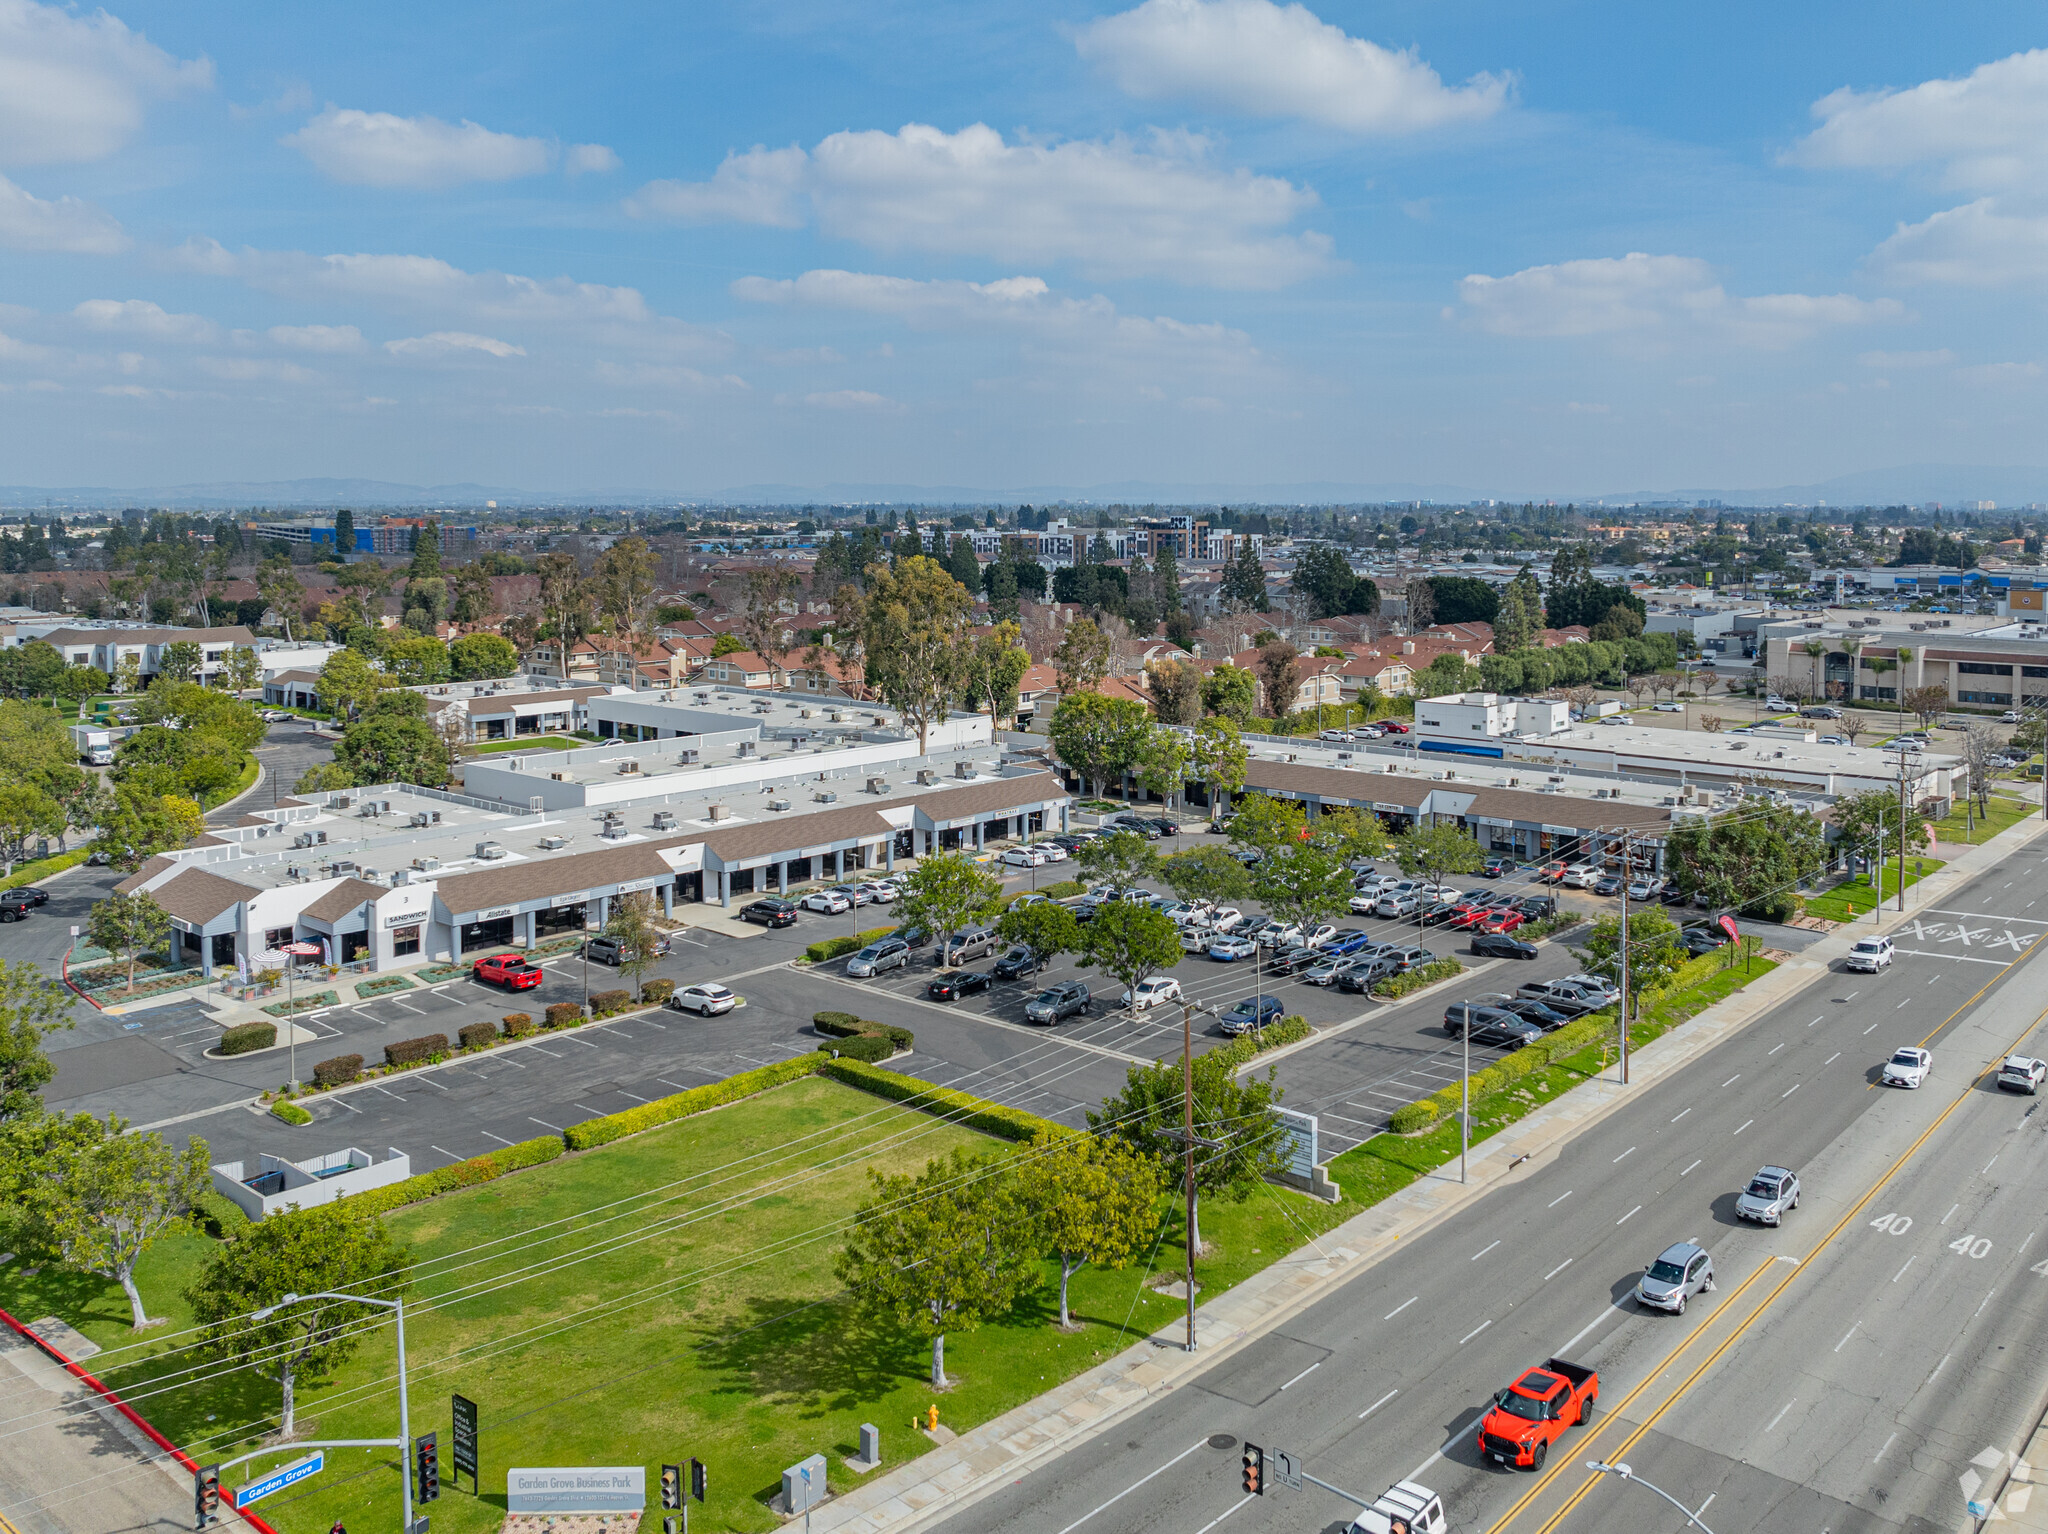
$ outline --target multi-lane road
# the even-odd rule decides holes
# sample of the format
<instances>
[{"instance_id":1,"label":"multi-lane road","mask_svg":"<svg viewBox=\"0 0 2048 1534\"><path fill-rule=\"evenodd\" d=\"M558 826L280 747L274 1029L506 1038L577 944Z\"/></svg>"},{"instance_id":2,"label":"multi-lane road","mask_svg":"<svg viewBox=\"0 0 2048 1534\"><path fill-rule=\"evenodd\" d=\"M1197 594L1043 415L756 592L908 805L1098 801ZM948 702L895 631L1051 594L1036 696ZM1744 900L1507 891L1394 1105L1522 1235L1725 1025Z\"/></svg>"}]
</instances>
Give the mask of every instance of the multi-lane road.
<instances>
[{"instance_id":1,"label":"multi-lane road","mask_svg":"<svg viewBox=\"0 0 2048 1534\"><path fill-rule=\"evenodd\" d=\"M1142 1412L946 1520L947 1530L1077 1534L1333 1527L1349 1515L1340 1499L1314 1489L1243 1496L1237 1449L1245 1440L1300 1453L1311 1473L1368 1497L1409 1476L1444 1493L1456 1530L1680 1530L1684 1516L1642 1488L1590 1477L1585 1458L1625 1459L1724 1532L1957 1528L1972 1460L2023 1441L2048 1390L2048 1117L1989 1085L1983 1070L2015 1046L2043 1054L2044 980L2026 954L2048 925L2048 874L2038 842L1920 915L1923 934L1882 977L1828 971L1725 1042L1626 1102L1564 1146ZM1604 1384L1595 1423L1572 1431L1541 1474L1486 1467L1475 1453L1473 1426L1495 1390L1553 1354L1598 1367ZM1668 1244L1689 1238L1712 1251L1720 1285L1678 1317L1636 1310L1628 1296L1644 1265ZM1734 1195L1768 1161L1801 1171L1803 1206L1778 1230L1738 1224ZM1936 1057L1933 1079L1917 1093L1874 1085L1893 1046L1924 1042Z\"/></svg>"}]
</instances>

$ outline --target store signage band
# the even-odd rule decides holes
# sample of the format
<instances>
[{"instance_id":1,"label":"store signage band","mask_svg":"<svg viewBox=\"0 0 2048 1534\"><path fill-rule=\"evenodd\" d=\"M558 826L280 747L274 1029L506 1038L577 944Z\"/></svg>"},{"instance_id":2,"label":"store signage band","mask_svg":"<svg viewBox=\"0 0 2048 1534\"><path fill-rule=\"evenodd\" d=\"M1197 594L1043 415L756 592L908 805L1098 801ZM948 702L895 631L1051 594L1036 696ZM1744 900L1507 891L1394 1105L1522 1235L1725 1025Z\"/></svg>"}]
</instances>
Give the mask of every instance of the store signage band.
<instances>
[{"instance_id":1,"label":"store signage band","mask_svg":"<svg viewBox=\"0 0 2048 1534\"><path fill-rule=\"evenodd\" d=\"M429 913L424 909L388 913L382 919L382 926L387 929L403 925L425 922Z\"/></svg>"},{"instance_id":2,"label":"store signage band","mask_svg":"<svg viewBox=\"0 0 2048 1534\"><path fill-rule=\"evenodd\" d=\"M517 905L508 905L477 912L471 920L478 921L487 921L512 916L517 912Z\"/></svg>"}]
</instances>

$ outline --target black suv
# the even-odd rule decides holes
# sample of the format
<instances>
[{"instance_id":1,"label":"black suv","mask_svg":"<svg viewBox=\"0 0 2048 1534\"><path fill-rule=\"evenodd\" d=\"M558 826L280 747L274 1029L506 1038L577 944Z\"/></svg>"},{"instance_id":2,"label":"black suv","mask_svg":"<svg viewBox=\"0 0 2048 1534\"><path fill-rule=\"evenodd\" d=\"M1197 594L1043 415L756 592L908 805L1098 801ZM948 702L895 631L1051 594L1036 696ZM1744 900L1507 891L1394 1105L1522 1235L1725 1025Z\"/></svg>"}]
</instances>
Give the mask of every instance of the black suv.
<instances>
[{"instance_id":1,"label":"black suv","mask_svg":"<svg viewBox=\"0 0 2048 1534\"><path fill-rule=\"evenodd\" d=\"M798 917L798 908L793 902L772 898L764 898L753 902L743 908L739 913L740 920L757 922L772 929L789 927L796 924Z\"/></svg>"},{"instance_id":2,"label":"black suv","mask_svg":"<svg viewBox=\"0 0 2048 1534\"><path fill-rule=\"evenodd\" d=\"M1039 966L1035 953L1027 946L1019 944L1008 949L992 964L990 972L994 979L1004 981L1019 979L1036 972Z\"/></svg>"},{"instance_id":3,"label":"black suv","mask_svg":"<svg viewBox=\"0 0 2048 1534\"><path fill-rule=\"evenodd\" d=\"M36 892L25 888L0 892L0 922L13 922L27 919L30 912L40 901L34 898Z\"/></svg>"},{"instance_id":4,"label":"black suv","mask_svg":"<svg viewBox=\"0 0 2048 1534\"><path fill-rule=\"evenodd\" d=\"M1051 1025L1073 1016L1088 1013L1092 1003L1091 993L1085 983L1075 981L1050 986L1037 994L1025 1006L1025 1017L1030 1022Z\"/></svg>"},{"instance_id":5,"label":"black suv","mask_svg":"<svg viewBox=\"0 0 2048 1534\"><path fill-rule=\"evenodd\" d=\"M1544 1030L1538 1025L1500 1007L1468 1003L1454 1003L1447 1008L1444 1023L1445 1031L1453 1037L1465 1034L1471 1042L1499 1044L1521 1047L1541 1037Z\"/></svg>"}]
</instances>

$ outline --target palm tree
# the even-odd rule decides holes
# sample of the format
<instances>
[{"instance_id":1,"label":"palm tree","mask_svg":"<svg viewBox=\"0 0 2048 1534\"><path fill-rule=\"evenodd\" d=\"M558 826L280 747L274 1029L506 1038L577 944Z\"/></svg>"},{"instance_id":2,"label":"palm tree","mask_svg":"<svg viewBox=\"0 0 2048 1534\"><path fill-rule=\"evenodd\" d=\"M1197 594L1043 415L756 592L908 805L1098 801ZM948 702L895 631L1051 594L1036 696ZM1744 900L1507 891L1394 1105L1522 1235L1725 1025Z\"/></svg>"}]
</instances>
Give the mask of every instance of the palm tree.
<instances>
[{"instance_id":1,"label":"palm tree","mask_svg":"<svg viewBox=\"0 0 2048 1534\"><path fill-rule=\"evenodd\" d=\"M1825 696L1821 672L1821 661L1827 650L1826 642L1816 638L1807 640L1801 647L1810 659L1813 677L1813 695L1817 698Z\"/></svg>"},{"instance_id":2,"label":"palm tree","mask_svg":"<svg viewBox=\"0 0 2048 1534\"><path fill-rule=\"evenodd\" d=\"M1886 674L1899 669L1899 663L1894 659L1874 658L1867 662L1868 668L1878 679L1877 685L1881 688ZM1903 716L1901 711L1898 722L1899 728L1903 729ZM1897 689L1894 689L1896 699Z\"/></svg>"}]
</instances>

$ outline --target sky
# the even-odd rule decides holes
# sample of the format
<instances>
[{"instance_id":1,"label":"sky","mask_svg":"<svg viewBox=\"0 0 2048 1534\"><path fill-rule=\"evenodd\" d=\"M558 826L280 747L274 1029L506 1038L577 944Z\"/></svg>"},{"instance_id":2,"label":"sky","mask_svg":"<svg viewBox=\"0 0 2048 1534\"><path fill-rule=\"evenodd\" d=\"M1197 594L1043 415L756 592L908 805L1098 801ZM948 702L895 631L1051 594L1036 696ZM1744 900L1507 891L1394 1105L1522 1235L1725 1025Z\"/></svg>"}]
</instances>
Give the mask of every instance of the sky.
<instances>
[{"instance_id":1,"label":"sky","mask_svg":"<svg viewBox=\"0 0 2048 1534\"><path fill-rule=\"evenodd\" d=\"M211 0L115 0L107 11L0 0L0 476L11 485L154 485L330 476L692 496L740 485L1448 484L1513 498L1792 484L1910 463L2047 464L2048 27L2029 6L1868 1L1679 8L1630 4L1208 0L638 4L230 5Z\"/></svg>"}]
</instances>

